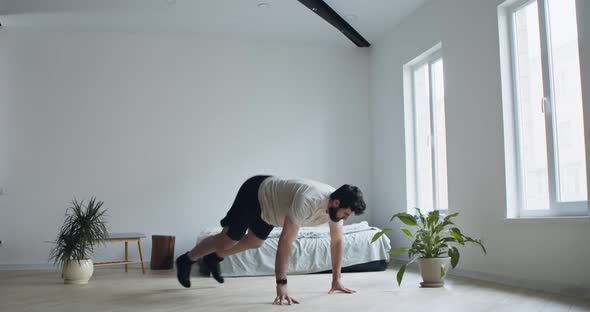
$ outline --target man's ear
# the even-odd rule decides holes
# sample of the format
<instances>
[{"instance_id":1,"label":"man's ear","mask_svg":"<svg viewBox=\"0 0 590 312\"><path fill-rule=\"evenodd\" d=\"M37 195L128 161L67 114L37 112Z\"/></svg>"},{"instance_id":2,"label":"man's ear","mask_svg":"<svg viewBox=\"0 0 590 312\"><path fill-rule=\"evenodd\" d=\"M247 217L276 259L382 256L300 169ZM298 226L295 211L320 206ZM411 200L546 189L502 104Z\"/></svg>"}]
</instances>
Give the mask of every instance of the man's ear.
<instances>
[{"instance_id":1,"label":"man's ear","mask_svg":"<svg viewBox=\"0 0 590 312\"><path fill-rule=\"evenodd\" d=\"M340 201L337 199L333 200L332 202L336 207L340 208Z\"/></svg>"}]
</instances>

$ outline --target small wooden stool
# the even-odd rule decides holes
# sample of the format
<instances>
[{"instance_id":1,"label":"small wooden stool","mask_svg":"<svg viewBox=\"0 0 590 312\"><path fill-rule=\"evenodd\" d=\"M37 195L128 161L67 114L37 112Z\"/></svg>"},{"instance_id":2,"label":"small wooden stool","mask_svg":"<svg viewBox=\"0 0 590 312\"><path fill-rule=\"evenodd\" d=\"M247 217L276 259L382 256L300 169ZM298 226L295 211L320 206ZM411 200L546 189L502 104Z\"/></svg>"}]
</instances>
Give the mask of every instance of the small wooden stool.
<instances>
[{"instance_id":1,"label":"small wooden stool","mask_svg":"<svg viewBox=\"0 0 590 312\"><path fill-rule=\"evenodd\" d=\"M142 274L145 274L145 271L140 239L147 237L142 233L109 233L109 237L102 242L106 243L117 242L125 242L125 260L121 261L99 262L95 263L95 266L121 265L125 265L125 272L128 272L128 264L137 263L141 263ZM137 241L140 261L129 261L128 256L128 242L134 242Z\"/></svg>"}]
</instances>

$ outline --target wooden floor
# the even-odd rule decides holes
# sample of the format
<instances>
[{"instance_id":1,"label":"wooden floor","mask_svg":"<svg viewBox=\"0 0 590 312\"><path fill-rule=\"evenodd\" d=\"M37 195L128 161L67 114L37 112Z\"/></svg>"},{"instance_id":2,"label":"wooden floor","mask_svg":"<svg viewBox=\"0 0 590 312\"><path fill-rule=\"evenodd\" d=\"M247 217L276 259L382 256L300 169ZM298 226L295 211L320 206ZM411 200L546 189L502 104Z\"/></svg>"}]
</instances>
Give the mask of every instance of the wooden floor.
<instances>
[{"instance_id":1,"label":"wooden floor","mask_svg":"<svg viewBox=\"0 0 590 312\"><path fill-rule=\"evenodd\" d=\"M271 305L275 295L275 282L273 277L227 278L225 284L217 284L212 278L192 277L193 288L183 289L176 280L174 271L149 271L144 275L137 269L131 269L126 274L122 269L98 268L89 284L84 286L63 285L58 272L40 271L24 271L0 272L0 311L41 311L45 312L90 311L279 311L283 309L320 312L325 311L352 311L356 312L379 311L581 311L590 311L590 300L504 286L486 282L450 276L444 288L432 289L418 287L419 275L415 272L407 272L401 288L395 283L395 271L343 274L344 286L357 290L356 294L327 294L331 280L330 274L289 276L289 292L302 303L291 307L279 307Z\"/></svg>"}]
</instances>

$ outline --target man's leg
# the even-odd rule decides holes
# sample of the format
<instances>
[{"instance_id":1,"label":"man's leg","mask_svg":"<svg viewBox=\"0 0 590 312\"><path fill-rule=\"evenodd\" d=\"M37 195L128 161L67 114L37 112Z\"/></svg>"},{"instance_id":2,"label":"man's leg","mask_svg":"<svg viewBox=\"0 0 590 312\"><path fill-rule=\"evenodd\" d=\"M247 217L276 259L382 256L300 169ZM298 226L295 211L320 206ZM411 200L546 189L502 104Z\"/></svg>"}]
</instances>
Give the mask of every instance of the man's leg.
<instances>
[{"instance_id":1,"label":"man's leg","mask_svg":"<svg viewBox=\"0 0 590 312\"><path fill-rule=\"evenodd\" d=\"M204 256L201 264L209 271L214 279L220 283L224 283L224 279L221 273L220 262L223 261L224 257L228 255L234 254L248 249L260 247L265 241L255 236L251 230L250 232L240 239L240 241L236 244L229 248L221 250L218 249L214 252L208 254Z\"/></svg>"},{"instance_id":2,"label":"man's leg","mask_svg":"<svg viewBox=\"0 0 590 312\"><path fill-rule=\"evenodd\" d=\"M237 248L231 249L236 245L240 244L244 237L248 228L257 218L260 219L260 205L258 201L258 189L263 180L267 178L266 176L255 176L244 182L240 188L232 206L225 217L220 223L224 228L223 233L211 236L205 239L195 246L191 251L177 259L177 266L180 259L181 261L180 265L185 268L181 273L179 269L178 278L180 283L186 287L190 287L190 267L194 261L201 257L205 266L219 283L225 282L220 271L220 263L223 259L218 253L222 255L230 254L251 248L262 243L250 238L243 242ZM229 249L231 253L222 253Z\"/></svg>"},{"instance_id":3,"label":"man's leg","mask_svg":"<svg viewBox=\"0 0 590 312\"><path fill-rule=\"evenodd\" d=\"M221 250L228 249L237 244L238 241L233 240L227 235L228 227L224 227L224 229L221 233L207 237L200 242L189 252L182 255L176 259L177 275L178 280L184 287L188 288L191 286L190 279L190 273L192 265L196 262L197 259L206 255L215 255L215 250ZM218 271L214 277L218 282L223 283L223 279Z\"/></svg>"},{"instance_id":4,"label":"man's leg","mask_svg":"<svg viewBox=\"0 0 590 312\"><path fill-rule=\"evenodd\" d=\"M219 257L223 257L244 251L249 249L258 248L264 244L264 240L257 237L252 231L248 231L248 233L236 244L232 247L228 249L222 250L217 250L216 253Z\"/></svg>"},{"instance_id":5,"label":"man's leg","mask_svg":"<svg viewBox=\"0 0 590 312\"><path fill-rule=\"evenodd\" d=\"M228 227L224 227L224 229L221 233L207 237L197 244L188 254L188 256L193 262L206 255L215 252L219 253L221 251L233 248L241 242L233 240L227 235Z\"/></svg>"}]
</instances>

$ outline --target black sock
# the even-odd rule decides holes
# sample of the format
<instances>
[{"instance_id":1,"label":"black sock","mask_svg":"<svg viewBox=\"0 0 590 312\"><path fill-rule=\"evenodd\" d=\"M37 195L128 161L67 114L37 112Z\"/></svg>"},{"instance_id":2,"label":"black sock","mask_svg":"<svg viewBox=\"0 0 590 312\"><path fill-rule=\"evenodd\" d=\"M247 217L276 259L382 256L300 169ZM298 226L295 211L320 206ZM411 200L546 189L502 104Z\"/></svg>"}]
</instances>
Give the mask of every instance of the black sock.
<instances>
[{"instance_id":1,"label":"black sock","mask_svg":"<svg viewBox=\"0 0 590 312\"><path fill-rule=\"evenodd\" d=\"M224 279L222 275L221 274L220 267L219 263L225 258L220 257L214 252L203 257L203 262L206 266L208 270L216 281L220 283L224 283Z\"/></svg>"},{"instance_id":2,"label":"black sock","mask_svg":"<svg viewBox=\"0 0 590 312\"><path fill-rule=\"evenodd\" d=\"M188 252L176 258L176 260L177 278L181 285L187 288L191 287L190 278L190 273L192 265L194 262L189 259Z\"/></svg>"}]
</instances>

